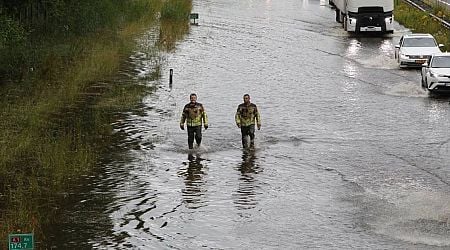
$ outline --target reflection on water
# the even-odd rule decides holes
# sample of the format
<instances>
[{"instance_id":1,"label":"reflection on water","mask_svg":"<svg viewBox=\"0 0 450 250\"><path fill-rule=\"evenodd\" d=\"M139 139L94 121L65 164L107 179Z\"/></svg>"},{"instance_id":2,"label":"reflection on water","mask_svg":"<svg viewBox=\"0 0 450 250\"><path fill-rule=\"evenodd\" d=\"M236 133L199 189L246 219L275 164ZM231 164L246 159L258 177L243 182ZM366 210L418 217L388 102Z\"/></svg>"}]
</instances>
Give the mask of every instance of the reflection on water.
<instances>
[{"instance_id":1,"label":"reflection on water","mask_svg":"<svg viewBox=\"0 0 450 250\"><path fill-rule=\"evenodd\" d=\"M234 202L237 208L242 210L254 208L257 204L256 196L258 193L254 190L258 188L258 182L256 182L255 175L262 171L257 164L255 164L257 158L255 154L255 150L244 150L242 156L242 161L238 167L238 171L240 172L238 188L236 192Z\"/></svg>"},{"instance_id":2,"label":"reflection on water","mask_svg":"<svg viewBox=\"0 0 450 250\"><path fill-rule=\"evenodd\" d=\"M351 78L357 78L358 74L358 72L357 67L353 61L346 61L344 65L344 71L345 75Z\"/></svg>"},{"instance_id":3,"label":"reflection on water","mask_svg":"<svg viewBox=\"0 0 450 250\"><path fill-rule=\"evenodd\" d=\"M188 155L188 161L183 163L186 167L185 169L181 169L179 175L184 176L185 178L185 186L182 190L182 198L184 202L188 208L194 209L198 208L202 206L202 197L205 195L206 191L204 187L205 182L202 177L205 175L204 168L203 164L201 163L204 159L201 158L200 155L194 155L190 153Z\"/></svg>"},{"instance_id":4,"label":"reflection on water","mask_svg":"<svg viewBox=\"0 0 450 250\"><path fill-rule=\"evenodd\" d=\"M186 41L173 50L169 38L160 41L171 53L165 54L167 65L160 71L168 73L172 67L176 75L173 88L167 88L168 76L157 82L148 82L156 90L144 100L144 112L124 116L115 128L126 135L119 146L127 149L128 158L109 167L107 174L96 174L90 195L107 194L103 204L94 199L88 205L97 205L100 212L91 214L106 220L95 240L76 231L91 232L83 223L91 219L81 212L79 223L72 227L63 224L58 228L69 228L62 234L80 236L76 243L93 242L94 246L114 246L107 249L308 249L312 248L335 249L399 249L424 248L394 236L390 233L404 228L422 232L430 229L434 235L421 238L430 245L448 244L448 233L439 230L448 212L436 213L434 208L426 211L442 217L432 222L429 217L415 216L396 223L381 223L397 217L413 204L400 198L413 187L409 181L389 181L417 179L418 183L429 183L422 188L447 194L448 164L448 103L422 98L400 98L383 93L404 82L400 96L409 96L419 88L416 71L398 71L389 51L390 39L330 36L336 29L333 9L318 7L319 1L265 1L214 0L196 2L195 11L201 12L201 24L192 29ZM264 150L241 151L232 117L235 111L234 97L240 97L244 91L266 97L261 99L266 123L261 135ZM176 124L187 92L198 92L209 109L211 126L203 148L191 154L184 150L185 135ZM95 210L87 205L89 199L81 195L78 211ZM145 68L135 72L147 72L145 57L136 57L136 68ZM389 226L390 231L373 232L379 224ZM270 25L261 21L261 12L270 19ZM439 198L436 205L449 206Z\"/></svg>"},{"instance_id":5,"label":"reflection on water","mask_svg":"<svg viewBox=\"0 0 450 250\"><path fill-rule=\"evenodd\" d=\"M346 54L348 57L357 56L361 49L361 42L360 42L356 39L352 39L347 49Z\"/></svg>"},{"instance_id":6,"label":"reflection on water","mask_svg":"<svg viewBox=\"0 0 450 250\"><path fill-rule=\"evenodd\" d=\"M239 169L242 175L242 178L240 179L248 179L246 178L253 179L250 173L256 173L255 166L255 159L256 161L255 151L253 150L244 150L243 153L242 157L242 161Z\"/></svg>"},{"instance_id":7,"label":"reflection on water","mask_svg":"<svg viewBox=\"0 0 450 250\"><path fill-rule=\"evenodd\" d=\"M394 52L394 45L392 39L383 39L380 44L379 49L380 53L385 54L392 55Z\"/></svg>"},{"instance_id":8,"label":"reflection on water","mask_svg":"<svg viewBox=\"0 0 450 250\"><path fill-rule=\"evenodd\" d=\"M444 119L443 118L445 119L446 115L441 106L442 106L442 104L436 103L431 103L428 110L428 119L429 123L433 124L434 123L438 124L442 124L442 122L438 122Z\"/></svg>"}]
</instances>

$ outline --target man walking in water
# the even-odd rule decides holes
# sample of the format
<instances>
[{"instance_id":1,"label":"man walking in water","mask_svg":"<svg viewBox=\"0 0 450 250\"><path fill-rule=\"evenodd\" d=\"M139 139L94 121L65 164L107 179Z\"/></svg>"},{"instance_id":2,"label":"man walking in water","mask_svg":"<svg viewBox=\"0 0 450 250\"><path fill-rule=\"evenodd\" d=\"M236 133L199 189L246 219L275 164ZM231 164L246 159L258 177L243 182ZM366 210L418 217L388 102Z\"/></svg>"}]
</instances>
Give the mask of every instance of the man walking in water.
<instances>
[{"instance_id":1,"label":"man walking in water","mask_svg":"<svg viewBox=\"0 0 450 250\"><path fill-rule=\"evenodd\" d=\"M255 128L255 120L257 127L259 131L261 127L261 119L256 105L250 102L250 98L249 94L245 94L243 97L244 102L238 106L237 111L235 117L236 124L241 130L242 140L242 144L244 148L248 148L248 137L250 137L250 147L254 147L254 142L255 134L254 136Z\"/></svg>"},{"instance_id":2,"label":"man walking in water","mask_svg":"<svg viewBox=\"0 0 450 250\"><path fill-rule=\"evenodd\" d=\"M206 131L208 127L208 122L207 115L204 108L202 104L197 102L197 95L193 92L190 96L190 102L185 105L181 117L180 124L180 128L184 131L184 124L186 121L188 136L188 143L189 149L193 149L194 137L198 146L202 145L201 144L202 138L202 122Z\"/></svg>"}]
</instances>

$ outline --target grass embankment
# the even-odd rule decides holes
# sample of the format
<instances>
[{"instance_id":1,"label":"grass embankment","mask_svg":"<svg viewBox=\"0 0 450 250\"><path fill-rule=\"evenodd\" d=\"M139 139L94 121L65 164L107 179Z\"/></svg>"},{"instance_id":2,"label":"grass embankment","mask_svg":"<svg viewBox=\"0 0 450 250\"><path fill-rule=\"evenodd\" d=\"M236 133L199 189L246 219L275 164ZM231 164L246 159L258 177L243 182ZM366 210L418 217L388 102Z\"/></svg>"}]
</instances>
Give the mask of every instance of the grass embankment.
<instances>
[{"instance_id":1,"label":"grass embankment","mask_svg":"<svg viewBox=\"0 0 450 250\"><path fill-rule=\"evenodd\" d=\"M450 10L447 5L446 5L443 3L441 3L437 0L423 0L427 5L431 6L433 10L432 13L439 17L444 19L446 20L450 20Z\"/></svg>"},{"instance_id":2,"label":"grass embankment","mask_svg":"<svg viewBox=\"0 0 450 250\"><path fill-rule=\"evenodd\" d=\"M87 9L94 16L93 20L100 18L111 19L88 33L84 26L71 33L66 32L70 27L65 26L61 32L47 31L39 35L38 26L34 31L18 22L12 24L13 18L1 16L4 20L8 20L9 38L16 37L18 41L9 44L0 38L0 71L3 75L0 79L0 166L0 248L4 249L8 234L16 232L34 232L39 237L44 237L41 233L41 224L51 222L53 213L57 210L58 194L68 191L77 178L92 171L106 146L111 142L113 114L136 107L142 98L150 89L144 85L114 82L113 77L136 45L135 38L151 25L161 25L160 40L164 49L173 49L177 39L182 38L188 29L189 22L187 17L192 7L192 2L183 0L132 0L128 4L118 3L121 8L106 0L111 9L107 15L96 16L97 9ZM159 65L154 65L155 71L148 77L155 78L159 77ZM149 48L148 56L158 57L158 49ZM86 21L88 28L92 22ZM161 62L156 58L155 63Z\"/></svg>"},{"instance_id":3,"label":"grass embankment","mask_svg":"<svg viewBox=\"0 0 450 250\"><path fill-rule=\"evenodd\" d=\"M441 25L440 23L432 18L427 14L411 6L403 1L395 1L395 18L398 22L406 27L410 28L414 33L429 33L433 35L436 39L438 43L444 44L444 48L441 48L442 51L450 51L450 30ZM434 9L435 14L441 17L448 16L448 11L444 9L436 7Z\"/></svg>"}]
</instances>

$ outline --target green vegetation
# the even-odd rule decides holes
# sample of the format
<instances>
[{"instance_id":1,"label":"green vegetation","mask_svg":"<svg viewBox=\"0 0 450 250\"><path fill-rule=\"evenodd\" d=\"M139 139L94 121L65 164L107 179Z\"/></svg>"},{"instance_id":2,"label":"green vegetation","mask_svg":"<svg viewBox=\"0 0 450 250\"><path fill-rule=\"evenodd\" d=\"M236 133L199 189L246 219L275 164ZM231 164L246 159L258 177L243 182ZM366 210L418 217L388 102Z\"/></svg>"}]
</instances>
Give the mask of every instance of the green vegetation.
<instances>
[{"instance_id":1,"label":"green vegetation","mask_svg":"<svg viewBox=\"0 0 450 250\"><path fill-rule=\"evenodd\" d=\"M42 225L51 222L57 212L58 194L67 192L80 176L92 171L105 149L113 140L111 124L116 113L136 108L143 96L153 90L145 85L116 80L117 72L136 45L134 40L151 26L160 28L160 48L171 50L188 30L189 20L187 16L193 6L191 0L100 0L80 1L58 0L30 0L26 1L0 0L0 117L1 121L0 140L0 249L5 248L8 234L16 231L33 232L42 239ZM155 81L160 75L160 62L158 47L149 44L145 51L155 64L154 71L146 79Z\"/></svg>"},{"instance_id":2,"label":"green vegetation","mask_svg":"<svg viewBox=\"0 0 450 250\"><path fill-rule=\"evenodd\" d=\"M438 21L435 20L425 13L421 11L414 8L403 1L395 1L395 19L401 24L409 28L416 33L429 33L433 35L439 43L445 44L445 47L441 49L444 51L450 51L450 30L441 25ZM439 13L439 15L444 16L443 10L437 9L435 8L436 13Z\"/></svg>"},{"instance_id":3,"label":"green vegetation","mask_svg":"<svg viewBox=\"0 0 450 250\"><path fill-rule=\"evenodd\" d=\"M172 0L164 4L161 10L161 19L160 28L161 26L159 37L160 39L159 48L168 51L174 50L176 41L182 39L184 35L188 32L189 27L189 23L185 20L189 18L192 3L190 1L182 0Z\"/></svg>"},{"instance_id":4,"label":"green vegetation","mask_svg":"<svg viewBox=\"0 0 450 250\"><path fill-rule=\"evenodd\" d=\"M164 20L169 20L182 21L189 17L190 12L192 3L190 1L182 0L173 0L163 5L161 12L161 19Z\"/></svg>"},{"instance_id":5,"label":"green vegetation","mask_svg":"<svg viewBox=\"0 0 450 250\"><path fill-rule=\"evenodd\" d=\"M450 10L442 3L436 0L424 0L425 3L432 7L433 10L432 13L439 17L444 19L449 20L450 16Z\"/></svg>"}]
</instances>

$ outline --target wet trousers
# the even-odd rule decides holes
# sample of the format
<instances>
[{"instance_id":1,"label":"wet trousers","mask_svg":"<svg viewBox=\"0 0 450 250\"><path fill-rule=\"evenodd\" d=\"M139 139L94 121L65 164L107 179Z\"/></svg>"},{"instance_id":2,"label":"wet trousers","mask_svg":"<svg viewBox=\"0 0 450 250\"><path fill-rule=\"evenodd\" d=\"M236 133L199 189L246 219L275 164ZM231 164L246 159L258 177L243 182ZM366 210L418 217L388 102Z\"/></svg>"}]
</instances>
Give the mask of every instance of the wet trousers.
<instances>
[{"instance_id":1,"label":"wet trousers","mask_svg":"<svg viewBox=\"0 0 450 250\"><path fill-rule=\"evenodd\" d=\"M202 138L202 127L200 126L187 126L188 139L188 143L189 149L193 149L193 146L194 138L198 146L200 146Z\"/></svg>"},{"instance_id":2,"label":"wet trousers","mask_svg":"<svg viewBox=\"0 0 450 250\"><path fill-rule=\"evenodd\" d=\"M246 126L241 126L242 144L244 148L247 148L248 146L248 137L250 137L250 147L252 147L254 146L254 142L255 134L254 136L255 130L255 126L253 123L252 125Z\"/></svg>"}]
</instances>

